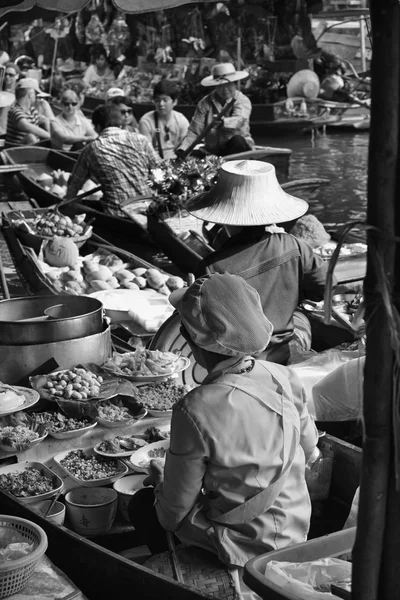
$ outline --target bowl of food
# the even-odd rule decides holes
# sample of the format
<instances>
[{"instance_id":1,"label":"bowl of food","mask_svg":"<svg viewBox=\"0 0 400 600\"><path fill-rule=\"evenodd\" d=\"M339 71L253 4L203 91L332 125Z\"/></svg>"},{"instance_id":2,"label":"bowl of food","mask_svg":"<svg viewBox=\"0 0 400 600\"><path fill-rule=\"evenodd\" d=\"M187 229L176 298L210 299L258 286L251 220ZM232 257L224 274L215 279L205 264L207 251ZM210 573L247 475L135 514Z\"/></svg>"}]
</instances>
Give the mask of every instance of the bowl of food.
<instances>
[{"instance_id":1,"label":"bowl of food","mask_svg":"<svg viewBox=\"0 0 400 600\"><path fill-rule=\"evenodd\" d=\"M98 413L97 419L100 424L106 427L111 428L122 427L131 424L133 421L143 419L147 414L147 410L132 398L118 396L108 400L96 402L96 406Z\"/></svg>"},{"instance_id":2,"label":"bowl of food","mask_svg":"<svg viewBox=\"0 0 400 600\"><path fill-rule=\"evenodd\" d=\"M168 378L161 382L153 382L146 385L138 386L135 391L135 397L147 410L150 416L157 417L162 417L172 415L172 407L190 391L190 386L180 384L176 379Z\"/></svg>"},{"instance_id":3,"label":"bowl of food","mask_svg":"<svg viewBox=\"0 0 400 600\"><path fill-rule=\"evenodd\" d=\"M72 527L78 534L90 537L107 533L112 527L115 517L117 509L118 495L114 489L103 487L95 487L91 488L81 487L72 490L67 493L65 497L66 508L69 521Z\"/></svg>"},{"instance_id":4,"label":"bowl of food","mask_svg":"<svg viewBox=\"0 0 400 600\"><path fill-rule=\"evenodd\" d=\"M5 491L15 496L24 504L30 504L45 500L61 492L63 485L61 478L40 462L30 461L9 465L4 467L0 467L0 488Z\"/></svg>"},{"instance_id":5,"label":"bowl of food","mask_svg":"<svg viewBox=\"0 0 400 600\"><path fill-rule=\"evenodd\" d=\"M0 428L0 450L10 453L11 452L21 452L29 449L42 442L48 435L47 431L42 427L35 431L33 428L21 424L14 426L8 426Z\"/></svg>"},{"instance_id":6,"label":"bowl of food","mask_svg":"<svg viewBox=\"0 0 400 600\"><path fill-rule=\"evenodd\" d=\"M137 350L120 354L116 353L104 363L103 368L114 375L125 377L133 381L138 381L145 382L161 380L186 369L190 366L190 360L185 357L181 357L179 353L158 351L160 350L135 349Z\"/></svg>"},{"instance_id":7,"label":"bowl of food","mask_svg":"<svg viewBox=\"0 0 400 600\"><path fill-rule=\"evenodd\" d=\"M109 458L116 458L129 457L134 452L148 443L145 440L134 436L116 436L116 437L102 441L93 447L96 454Z\"/></svg>"},{"instance_id":8,"label":"bowl of food","mask_svg":"<svg viewBox=\"0 0 400 600\"><path fill-rule=\"evenodd\" d=\"M104 485L108 485L127 474L128 468L120 461L116 459L108 459L104 457L96 455L92 449L85 450L81 449L65 451L54 456L54 460L58 465L69 477L82 486L87 487L96 487Z\"/></svg>"},{"instance_id":9,"label":"bowl of food","mask_svg":"<svg viewBox=\"0 0 400 600\"><path fill-rule=\"evenodd\" d=\"M96 427L97 421L88 416L82 416L78 418L69 417L58 411L56 412L44 412L39 414L50 436L56 439L71 439L82 435Z\"/></svg>"},{"instance_id":10,"label":"bowl of food","mask_svg":"<svg viewBox=\"0 0 400 600\"><path fill-rule=\"evenodd\" d=\"M129 523L130 521L128 514L128 506L133 496L138 490L143 488L143 480L148 476L146 475L135 474L124 477L113 484L113 489L118 493L118 508L121 515L125 521Z\"/></svg>"},{"instance_id":11,"label":"bowl of food","mask_svg":"<svg viewBox=\"0 0 400 600\"><path fill-rule=\"evenodd\" d=\"M65 520L66 507L62 502L56 501L53 505L48 514L47 513L53 500L45 500L41 502L32 506L32 509L48 520L57 524L63 525Z\"/></svg>"},{"instance_id":12,"label":"bowl of food","mask_svg":"<svg viewBox=\"0 0 400 600\"><path fill-rule=\"evenodd\" d=\"M141 473L148 473L151 460L157 459L163 462L165 461L166 456L170 443L170 439L164 440L145 445L130 456L130 462L134 471Z\"/></svg>"}]
</instances>

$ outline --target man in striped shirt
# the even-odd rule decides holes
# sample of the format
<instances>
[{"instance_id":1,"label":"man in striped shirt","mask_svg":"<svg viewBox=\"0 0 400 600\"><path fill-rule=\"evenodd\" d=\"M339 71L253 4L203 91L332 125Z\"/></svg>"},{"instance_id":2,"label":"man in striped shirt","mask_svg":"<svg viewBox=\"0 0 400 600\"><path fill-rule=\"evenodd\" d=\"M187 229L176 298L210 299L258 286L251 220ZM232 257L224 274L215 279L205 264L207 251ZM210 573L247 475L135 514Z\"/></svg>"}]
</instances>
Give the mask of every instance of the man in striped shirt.
<instances>
[{"instance_id":1,"label":"man in striped shirt","mask_svg":"<svg viewBox=\"0 0 400 600\"><path fill-rule=\"evenodd\" d=\"M105 212L112 215L126 217L126 212L122 209L136 196L152 196L148 181L151 169L159 165L162 161L147 138L142 135L121 129L122 123L122 113L115 103L97 107L93 113L92 120L95 129L99 136L84 148L80 155L69 180L67 192L67 199L76 196L86 180L90 178L96 181L101 185L103 193L102 201Z\"/></svg>"},{"instance_id":2,"label":"man in striped shirt","mask_svg":"<svg viewBox=\"0 0 400 600\"><path fill-rule=\"evenodd\" d=\"M26 78L19 81L16 86L15 93L16 101L14 105L8 112L6 140L6 145L20 145L36 143L41 140L45 140L50 138L50 134L45 128L45 123L34 106L36 101L36 95L41 93L37 80L32 78Z\"/></svg>"}]
</instances>

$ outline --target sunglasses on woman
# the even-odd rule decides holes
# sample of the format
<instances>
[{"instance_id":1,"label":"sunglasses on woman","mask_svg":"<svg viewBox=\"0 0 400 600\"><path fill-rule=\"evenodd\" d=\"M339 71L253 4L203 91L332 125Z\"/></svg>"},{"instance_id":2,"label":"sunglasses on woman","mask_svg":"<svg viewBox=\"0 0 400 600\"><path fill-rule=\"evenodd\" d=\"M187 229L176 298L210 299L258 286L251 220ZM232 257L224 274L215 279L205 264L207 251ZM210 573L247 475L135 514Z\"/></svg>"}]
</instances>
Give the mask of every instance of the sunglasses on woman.
<instances>
[{"instance_id":1,"label":"sunglasses on woman","mask_svg":"<svg viewBox=\"0 0 400 600\"><path fill-rule=\"evenodd\" d=\"M10 72L5 72L5 76L8 77L6 76L10 77L14 77L18 74Z\"/></svg>"},{"instance_id":2,"label":"sunglasses on woman","mask_svg":"<svg viewBox=\"0 0 400 600\"><path fill-rule=\"evenodd\" d=\"M128 108L130 109L121 109L121 113L123 116L128 115L133 113L132 109Z\"/></svg>"},{"instance_id":3,"label":"sunglasses on woman","mask_svg":"<svg viewBox=\"0 0 400 600\"><path fill-rule=\"evenodd\" d=\"M78 105L78 102L74 102L64 101L62 103L65 107L72 106L74 107Z\"/></svg>"}]
</instances>

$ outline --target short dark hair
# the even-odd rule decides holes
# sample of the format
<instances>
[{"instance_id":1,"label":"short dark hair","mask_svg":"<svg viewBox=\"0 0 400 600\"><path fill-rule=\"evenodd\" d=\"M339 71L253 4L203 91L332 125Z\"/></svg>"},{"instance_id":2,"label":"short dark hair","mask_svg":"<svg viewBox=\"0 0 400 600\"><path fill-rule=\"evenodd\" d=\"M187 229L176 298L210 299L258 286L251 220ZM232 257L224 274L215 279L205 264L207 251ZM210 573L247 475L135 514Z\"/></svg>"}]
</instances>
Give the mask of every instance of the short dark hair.
<instances>
[{"instance_id":1,"label":"short dark hair","mask_svg":"<svg viewBox=\"0 0 400 600\"><path fill-rule=\"evenodd\" d=\"M93 112L92 117L92 121L93 125L99 127L101 131L108 127L122 127L122 115L120 110L118 106L114 104L105 104L107 105L98 106Z\"/></svg>"},{"instance_id":2,"label":"short dark hair","mask_svg":"<svg viewBox=\"0 0 400 600\"><path fill-rule=\"evenodd\" d=\"M96 60L101 56L105 56L108 62L108 56L106 50L102 44L94 44L91 49L90 53L92 60Z\"/></svg>"},{"instance_id":3,"label":"short dark hair","mask_svg":"<svg viewBox=\"0 0 400 600\"><path fill-rule=\"evenodd\" d=\"M180 90L177 85L165 79L164 79L155 85L153 92L153 98L163 95L169 96L174 100L178 99Z\"/></svg>"}]
</instances>

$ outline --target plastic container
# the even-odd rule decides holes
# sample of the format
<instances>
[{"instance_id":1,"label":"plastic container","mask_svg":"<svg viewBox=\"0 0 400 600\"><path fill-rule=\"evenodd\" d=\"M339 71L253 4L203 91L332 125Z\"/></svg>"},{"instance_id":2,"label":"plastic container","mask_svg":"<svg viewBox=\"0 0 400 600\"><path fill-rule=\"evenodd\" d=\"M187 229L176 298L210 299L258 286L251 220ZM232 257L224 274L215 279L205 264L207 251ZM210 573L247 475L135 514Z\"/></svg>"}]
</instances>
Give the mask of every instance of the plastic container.
<instances>
[{"instance_id":1,"label":"plastic container","mask_svg":"<svg viewBox=\"0 0 400 600\"><path fill-rule=\"evenodd\" d=\"M36 469L42 472L44 476L53 482L53 488L51 491L37 495L25 497L17 497L20 502L24 504L29 504L38 503L39 501L48 499L61 492L63 485L62 479L41 462L29 461L27 462L22 462L5 466L0 468L0 474L19 473L27 469L32 468Z\"/></svg>"},{"instance_id":2,"label":"plastic container","mask_svg":"<svg viewBox=\"0 0 400 600\"><path fill-rule=\"evenodd\" d=\"M82 535L90 537L107 533L111 528L113 524L117 509L118 495L114 489L102 487L94 487L92 488L75 488L66 494L65 499L68 518L74 531Z\"/></svg>"},{"instance_id":3,"label":"plastic container","mask_svg":"<svg viewBox=\"0 0 400 600\"><path fill-rule=\"evenodd\" d=\"M57 465L74 481L83 487L95 487L108 485L114 482L128 473L128 467L119 460L115 459L115 469L119 471L117 474L104 478L87 480L81 479L72 474L68 469L61 464L61 462L72 450L68 450L54 456L53 458ZM84 450L86 456L92 456L96 454L93 449ZM113 460L112 458L107 460Z\"/></svg>"},{"instance_id":4,"label":"plastic container","mask_svg":"<svg viewBox=\"0 0 400 600\"><path fill-rule=\"evenodd\" d=\"M17 593L25 587L32 576L38 562L46 551L48 544L47 536L43 529L31 521L24 519L6 515L0 515L0 539L7 532L4 530L8 530L19 535L22 541L35 544L32 552L26 556L13 561L2 563L0 565L0 598L6 598Z\"/></svg>"},{"instance_id":5,"label":"plastic container","mask_svg":"<svg viewBox=\"0 0 400 600\"><path fill-rule=\"evenodd\" d=\"M148 475L138 475L131 475L123 478L117 481L113 484L113 489L118 493L118 508L121 515L125 521L129 523L130 521L128 514L128 506L132 497L138 490L143 488L143 481Z\"/></svg>"},{"instance_id":6,"label":"plastic container","mask_svg":"<svg viewBox=\"0 0 400 600\"><path fill-rule=\"evenodd\" d=\"M60 525L63 525L65 520L66 507L62 502L56 501L51 509L50 513L46 515L52 500L45 500L32 507L32 509L39 513L39 514L47 519L47 520Z\"/></svg>"},{"instance_id":7,"label":"plastic container","mask_svg":"<svg viewBox=\"0 0 400 600\"><path fill-rule=\"evenodd\" d=\"M278 586L267 579L264 575L267 563L271 561L306 562L328 557L332 557L351 552L355 541L356 528L354 527L349 529L340 531L299 544L261 555L247 562L244 569L244 582L263 599L268 600L298 600L298 597Z\"/></svg>"}]
</instances>

